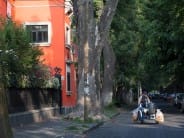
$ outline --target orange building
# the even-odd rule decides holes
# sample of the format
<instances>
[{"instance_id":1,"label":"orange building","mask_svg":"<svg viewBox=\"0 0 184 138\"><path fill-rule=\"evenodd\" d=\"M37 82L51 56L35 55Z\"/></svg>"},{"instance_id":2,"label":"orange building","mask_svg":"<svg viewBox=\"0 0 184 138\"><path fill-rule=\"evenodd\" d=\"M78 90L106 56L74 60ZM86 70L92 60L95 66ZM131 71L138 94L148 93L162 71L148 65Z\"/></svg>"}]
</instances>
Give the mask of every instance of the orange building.
<instances>
[{"instance_id":1,"label":"orange building","mask_svg":"<svg viewBox=\"0 0 184 138\"><path fill-rule=\"evenodd\" d=\"M6 3L7 5L6 0L0 0L0 17L1 17L5 18L7 13L7 8Z\"/></svg>"},{"instance_id":2,"label":"orange building","mask_svg":"<svg viewBox=\"0 0 184 138\"><path fill-rule=\"evenodd\" d=\"M69 1L65 2L65 0L9 0L11 9L9 15L14 21L22 24L31 31L32 37L32 42L35 46L39 46L44 52L44 56L42 57L47 65L53 68L58 67L62 69L61 74L62 88L61 95L62 101L62 105L65 109L73 107L76 105L77 96L76 83L76 73L74 63L74 49L71 43L70 35L71 29L71 21L70 17L72 14L72 7Z\"/></svg>"}]
</instances>

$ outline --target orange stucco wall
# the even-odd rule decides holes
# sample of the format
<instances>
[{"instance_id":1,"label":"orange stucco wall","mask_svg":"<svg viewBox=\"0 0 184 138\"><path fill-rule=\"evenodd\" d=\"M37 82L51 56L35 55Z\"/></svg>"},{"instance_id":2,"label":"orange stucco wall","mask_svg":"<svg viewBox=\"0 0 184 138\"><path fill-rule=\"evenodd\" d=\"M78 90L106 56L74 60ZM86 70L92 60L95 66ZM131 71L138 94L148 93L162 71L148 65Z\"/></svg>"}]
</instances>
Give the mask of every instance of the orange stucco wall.
<instances>
[{"instance_id":1,"label":"orange stucco wall","mask_svg":"<svg viewBox=\"0 0 184 138\"><path fill-rule=\"evenodd\" d=\"M75 72L74 65L71 65L72 77L71 76L72 83L71 81L72 87L72 95L67 97L66 92L66 69L65 56L66 52L65 43L65 21L64 4L64 0L42 0L32 1L34 0L19 1L13 0L12 5L12 19L17 22L24 24L26 22L50 22L51 24L51 41L50 45L44 46L40 46L44 53L44 56L41 58L45 60L45 63L53 68L57 66L58 67L62 68L62 72L61 73L64 79L62 81L62 102L63 106L75 106L76 104L76 87L75 82L76 84L75 76ZM66 22L70 22L69 20Z\"/></svg>"},{"instance_id":2,"label":"orange stucco wall","mask_svg":"<svg viewBox=\"0 0 184 138\"><path fill-rule=\"evenodd\" d=\"M0 17L1 17L5 18L6 16L6 4L5 0L0 0Z\"/></svg>"}]
</instances>

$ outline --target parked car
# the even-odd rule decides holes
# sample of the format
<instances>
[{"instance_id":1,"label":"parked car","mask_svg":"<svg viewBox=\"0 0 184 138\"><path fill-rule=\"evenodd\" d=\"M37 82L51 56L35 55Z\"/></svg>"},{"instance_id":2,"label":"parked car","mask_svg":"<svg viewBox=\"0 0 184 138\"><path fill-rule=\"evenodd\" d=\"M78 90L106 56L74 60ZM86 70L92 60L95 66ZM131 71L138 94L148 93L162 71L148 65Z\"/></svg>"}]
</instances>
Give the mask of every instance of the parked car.
<instances>
[{"instance_id":1,"label":"parked car","mask_svg":"<svg viewBox=\"0 0 184 138\"><path fill-rule=\"evenodd\" d=\"M180 109L181 107L181 103L184 97L184 93L176 93L176 95L174 99L174 103L173 104Z\"/></svg>"},{"instance_id":2,"label":"parked car","mask_svg":"<svg viewBox=\"0 0 184 138\"><path fill-rule=\"evenodd\" d=\"M165 99L164 98L165 93L161 93L160 96L161 99Z\"/></svg>"},{"instance_id":3,"label":"parked car","mask_svg":"<svg viewBox=\"0 0 184 138\"><path fill-rule=\"evenodd\" d=\"M174 101L175 95L177 94L174 93L172 93L167 96L167 100L168 102L173 103Z\"/></svg>"},{"instance_id":4,"label":"parked car","mask_svg":"<svg viewBox=\"0 0 184 138\"><path fill-rule=\"evenodd\" d=\"M148 95L150 99L156 99L156 94L152 93L149 93Z\"/></svg>"},{"instance_id":5,"label":"parked car","mask_svg":"<svg viewBox=\"0 0 184 138\"><path fill-rule=\"evenodd\" d=\"M180 111L184 113L184 96L181 101L181 107Z\"/></svg>"},{"instance_id":6,"label":"parked car","mask_svg":"<svg viewBox=\"0 0 184 138\"><path fill-rule=\"evenodd\" d=\"M160 94L158 93L149 93L148 95L150 99L159 99L160 98Z\"/></svg>"},{"instance_id":7,"label":"parked car","mask_svg":"<svg viewBox=\"0 0 184 138\"><path fill-rule=\"evenodd\" d=\"M164 93L163 95L163 99L166 101L169 94L168 93Z\"/></svg>"}]
</instances>

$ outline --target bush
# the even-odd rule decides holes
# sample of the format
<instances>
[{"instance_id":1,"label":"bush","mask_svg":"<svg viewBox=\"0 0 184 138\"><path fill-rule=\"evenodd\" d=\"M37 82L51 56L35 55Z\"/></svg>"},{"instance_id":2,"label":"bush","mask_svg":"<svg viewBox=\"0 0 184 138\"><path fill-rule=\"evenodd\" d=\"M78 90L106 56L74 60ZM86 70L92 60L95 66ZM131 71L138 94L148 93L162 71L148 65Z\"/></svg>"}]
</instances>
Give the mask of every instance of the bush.
<instances>
[{"instance_id":1,"label":"bush","mask_svg":"<svg viewBox=\"0 0 184 138\"><path fill-rule=\"evenodd\" d=\"M20 25L18 25L12 21L11 20L7 20L0 18L0 65L2 69L3 74L1 78L0 78L2 82L4 82L5 87L27 88L53 88L57 89L60 87L59 82L59 80L53 76L52 72L56 71L50 67L45 65L40 60L40 56L44 54L43 53L38 47L34 46L31 45L30 36L28 32Z\"/></svg>"},{"instance_id":2,"label":"bush","mask_svg":"<svg viewBox=\"0 0 184 138\"><path fill-rule=\"evenodd\" d=\"M12 87L22 87L22 85L27 85L25 84L29 81L27 80L26 80L34 70L41 63L39 60L41 55L43 54L41 50L37 47L33 47L30 43L30 39L28 34L26 30L21 26L14 23L13 21L9 20L4 21L6 20L1 19L0 22L1 27L0 28L0 66L2 67L3 73L2 81L5 83L5 86Z\"/></svg>"}]
</instances>

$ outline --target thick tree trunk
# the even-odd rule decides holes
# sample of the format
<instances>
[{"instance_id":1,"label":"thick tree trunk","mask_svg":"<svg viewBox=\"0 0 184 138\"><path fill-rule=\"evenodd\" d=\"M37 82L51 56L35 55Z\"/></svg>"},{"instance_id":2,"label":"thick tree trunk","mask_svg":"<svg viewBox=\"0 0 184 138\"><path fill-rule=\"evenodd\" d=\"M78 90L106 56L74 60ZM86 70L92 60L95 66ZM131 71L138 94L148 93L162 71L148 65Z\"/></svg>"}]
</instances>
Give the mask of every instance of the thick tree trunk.
<instances>
[{"instance_id":1,"label":"thick tree trunk","mask_svg":"<svg viewBox=\"0 0 184 138\"><path fill-rule=\"evenodd\" d=\"M104 62L104 74L103 79L104 77L103 81L102 96L102 105L105 106L109 105L112 101L113 93L114 76L115 66L115 56L112 48L108 41L107 37L106 40L105 47L103 48Z\"/></svg>"},{"instance_id":2,"label":"thick tree trunk","mask_svg":"<svg viewBox=\"0 0 184 138\"><path fill-rule=\"evenodd\" d=\"M101 98L101 102L102 106L108 105L111 101L112 103L113 89L113 82L114 68L115 60L113 50L109 43L109 33L110 27L118 2L118 0L112 0L114 1L108 0L106 3L102 12L98 26L99 30L99 37L96 39L99 40L99 44L98 42L99 47L97 50L97 57L101 58L102 49L104 49L103 53L104 55L104 73L102 87ZM96 74L99 76L100 76L100 74ZM100 71L97 72L100 73ZM99 62L98 64L100 64ZM101 80L100 78L99 80ZM108 74L109 73L111 74Z\"/></svg>"},{"instance_id":3,"label":"thick tree trunk","mask_svg":"<svg viewBox=\"0 0 184 138\"><path fill-rule=\"evenodd\" d=\"M87 114L91 113L88 111L95 112L96 108L96 100L97 102L96 96L95 81L94 56L95 35L94 30L95 32L95 23L93 15L94 11L93 10L93 1L91 0L77 0L79 1L74 1L74 8L77 26L77 32L79 44L79 54L78 67L79 73L78 71L79 77L78 98L78 108L84 115L84 119L87 119Z\"/></svg>"},{"instance_id":4,"label":"thick tree trunk","mask_svg":"<svg viewBox=\"0 0 184 138\"><path fill-rule=\"evenodd\" d=\"M137 103L139 98L142 94L142 86L140 81L138 81L138 92L137 97L138 95L137 99Z\"/></svg>"},{"instance_id":5,"label":"thick tree trunk","mask_svg":"<svg viewBox=\"0 0 184 138\"><path fill-rule=\"evenodd\" d=\"M0 137L5 138L10 138L14 137L12 135L11 127L9 122L8 111L7 102L6 95L2 81L1 79L0 82ZM2 76L1 70L1 66L0 69L0 76Z\"/></svg>"},{"instance_id":6,"label":"thick tree trunk","mask_svg":"<svg viewBox=\"0 0 184 138\"><path fill-rule=\"evenodd\" d=\"M107 1L99 21L98 26L95 21L93 5L93 0L79 0L75 1L75 0L73 2L74 6L75 24L76 22L77 35L79 48L78 67L79 72L78 73L79 77L78 98L78 109L83 110L84 116L84 118L86 118L86 114L98 114L100 111L100 102L101 104L100 97L100 67L99 69L100 63L100 57L102 52L102 48L104 47L104 35L107 35L110 28L110 26L118 1L119 0Z\"/></svg>"}]
</instances>

